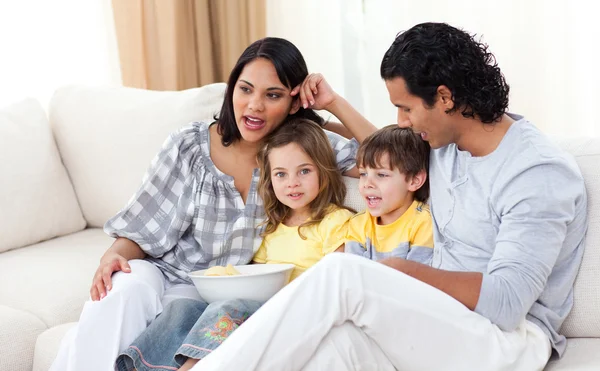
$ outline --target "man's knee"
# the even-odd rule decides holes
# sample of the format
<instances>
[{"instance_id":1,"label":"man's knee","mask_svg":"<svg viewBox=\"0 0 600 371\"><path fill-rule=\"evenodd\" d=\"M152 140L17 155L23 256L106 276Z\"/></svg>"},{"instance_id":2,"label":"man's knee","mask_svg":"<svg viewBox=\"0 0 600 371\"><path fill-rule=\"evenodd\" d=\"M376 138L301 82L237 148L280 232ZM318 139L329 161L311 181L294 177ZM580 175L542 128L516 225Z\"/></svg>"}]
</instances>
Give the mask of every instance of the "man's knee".
<instances>
[{"instance_id":1,"label":"man's knee","mask_svg":"<svg viewBox=\"0 0 600 371\"><path fill-rule=\"evenodd\" d=\"M365 258L351 254L343 253L332 253L327 255L321 259L317 266L323 267L320 269L329 269L337 267L343 267L354 266L360 263Z\"/></svg>"}]
</instances>

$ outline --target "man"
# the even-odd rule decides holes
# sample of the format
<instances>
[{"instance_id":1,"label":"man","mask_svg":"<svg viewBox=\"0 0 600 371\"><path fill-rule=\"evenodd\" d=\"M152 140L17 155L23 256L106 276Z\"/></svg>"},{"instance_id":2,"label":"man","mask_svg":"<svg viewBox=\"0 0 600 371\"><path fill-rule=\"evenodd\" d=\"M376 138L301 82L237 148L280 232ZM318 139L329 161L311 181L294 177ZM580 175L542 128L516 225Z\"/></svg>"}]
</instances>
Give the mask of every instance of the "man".
<instances>
[{"instance_id":1,"label":"man","mask_svg":"<svg viewBox=\"0 0 600 371\"><path fill-rule=\"evenodd\" d=\"M384 56L380 70L392 102L398 109L398 125L411 128L431 144L430 185L435 247L431 266L393 257L377 263L353 256L332 254L275 296L214 353L199 364L202 370L394 370L542 370L553 350L560 355L565 351L566 339L557 332L572 307L573 285L582 257L587 224L586 195L582 177L574 161L549 142L547 138L523 117L507 113L509 89L492 54L470 35L446 24L427 23L418 25L399 35ZM317 75L309 85L325 87ZM318 99L318 93L307 100Z\"/></svg>"}]
</instances>

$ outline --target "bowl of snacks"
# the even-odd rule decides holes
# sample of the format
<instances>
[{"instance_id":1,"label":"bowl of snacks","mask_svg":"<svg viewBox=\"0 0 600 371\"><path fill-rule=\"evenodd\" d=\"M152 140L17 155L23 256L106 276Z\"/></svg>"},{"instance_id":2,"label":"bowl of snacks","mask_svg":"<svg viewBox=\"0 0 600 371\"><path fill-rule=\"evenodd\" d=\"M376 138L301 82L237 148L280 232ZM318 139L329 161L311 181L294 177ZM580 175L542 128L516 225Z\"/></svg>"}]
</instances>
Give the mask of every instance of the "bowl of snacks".
<instances>
[{"instance_id":1,"label":"bowl of snacks","mask_svg":"<svg viewBox=\"0 0 600 371\"><path fill-rule=\"evenodd\" d=\"M255 264L235 266L230 264L225 267L221 266L215 266L208 269L195 271L188 274L196 287L202 299L209 303L225 300L236 299L244 299L265 302L281 289L289 282L292 271L295 267L293 264Z\"/></svg>"}]
</instances>

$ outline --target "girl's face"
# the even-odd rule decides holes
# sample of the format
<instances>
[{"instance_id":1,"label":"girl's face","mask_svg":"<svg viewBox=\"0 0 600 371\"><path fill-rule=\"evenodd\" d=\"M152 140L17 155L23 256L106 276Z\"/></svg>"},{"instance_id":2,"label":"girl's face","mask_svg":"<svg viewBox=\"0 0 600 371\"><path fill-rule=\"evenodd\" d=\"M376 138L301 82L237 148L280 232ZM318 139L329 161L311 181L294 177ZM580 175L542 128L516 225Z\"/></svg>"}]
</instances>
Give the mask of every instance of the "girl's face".
<instances>
[{"instance_id":1,"label":"girl's face","mask_svg":"<svg viewBox=\"0 0 600 371\"><path fill-rule=\"evenodd\" d=\"M275 194L278 200L293 210L293 215L297 217L302 216L306 218L310 217L310 210L309 205L317 196L319 192L319 180L318 169L313 161L297 143L291 143L284 146L270 150L268 158L271 170L271 180Z\"/></svg>"},{"instance_id":2,"label":"girl's face","mask_svg":"<svg viewBox=\"0 0 600 371\"><path fill-rule=\"evenodd\" d=\"M299 110L299 99L293 100L290 94L290 90L279 79L274 66L268 59L258 58L245 65L236 83L233 94L233 108L237 126L241 134L242 140L253 143L261 142L265 137L282 123L289 114L293 114Z\"/></svg>"}]
</instances>

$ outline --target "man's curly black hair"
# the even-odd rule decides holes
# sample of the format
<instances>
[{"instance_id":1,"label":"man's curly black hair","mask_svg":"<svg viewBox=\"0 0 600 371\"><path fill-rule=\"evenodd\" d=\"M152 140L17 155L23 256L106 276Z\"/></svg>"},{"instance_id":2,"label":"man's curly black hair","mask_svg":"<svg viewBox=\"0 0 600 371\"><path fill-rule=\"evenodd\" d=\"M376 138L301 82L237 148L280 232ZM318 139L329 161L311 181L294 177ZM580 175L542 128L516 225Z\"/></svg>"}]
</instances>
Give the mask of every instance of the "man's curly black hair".
<instances>
[{"instance_id":1,"label":"man's curly black hair","mask_svg":"<svg viewBox=\"0 0 600 371\"><path fill-rule=\"evenodd\" d=\"M405 80L409 93L418 96L430 107L434 105L438 86L445 85L451 92L455 107L446 113L460 109L463 116L469 118L476 118L485 123L491 123L499 121L508 108L509 87L496 62L494 55L488 51L487 45L475 40L475 36L444 23L422 23L398 35L384 56L380 70L381 76L385 81L400 77Z\"/></svg>"}]
</instances>

